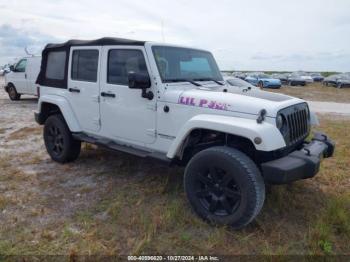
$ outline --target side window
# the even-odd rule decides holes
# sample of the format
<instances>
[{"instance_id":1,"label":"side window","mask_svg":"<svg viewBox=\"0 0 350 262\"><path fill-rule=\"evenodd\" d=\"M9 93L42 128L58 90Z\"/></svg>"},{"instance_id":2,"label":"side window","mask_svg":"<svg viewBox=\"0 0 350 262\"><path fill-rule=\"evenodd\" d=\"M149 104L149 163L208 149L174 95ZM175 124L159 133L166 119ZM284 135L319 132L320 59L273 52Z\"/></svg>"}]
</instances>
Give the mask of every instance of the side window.
<instances>
[{"instance_id":1,"label":"side window","mask_svg":"<svg viewBox=\"0 0 350 262\"><path fill-rule=\"evenodd\" d=\"M21 59L23 60L20 60L16 66L15 71L18 72L25 72L27 60L25 59Z\"/></svg>"},{"instance_id":2,"label":"side window","mask_svg":"<svg viewBox=\"0 0 350 262\"><path fill-rule=\"evenodd\" d=\"M111 84L128 85L128 73L131 72L148 74L147 68L144 56L141 50L126 50L120 49L118 50L110 50L108 56L108 65L107 78L107 82Z\"/></svg>"},{"instance_id":3,"label":"side window","mask_svg":"<svg viewBox=\"0 0 350 262\"><path fill-rule=\"evenodd\" d=\"M99 51L97 50L74 50L73 53L72 57L72 61L71 78L73 80L93 82L97 82L98 61L99 57Z\"/></svg>"},{"instance_id":4,"label":"side window","mask_svg":"<svg viewBox=\"0 0 350 262\"><path fill-rule=\"evenodd\" d=\"M53 51L48 54L47 62L47 66L45 75L47 79L60 80L64 80L65 74L66 55L66 51Z\"/></svg>"}]
</instances>

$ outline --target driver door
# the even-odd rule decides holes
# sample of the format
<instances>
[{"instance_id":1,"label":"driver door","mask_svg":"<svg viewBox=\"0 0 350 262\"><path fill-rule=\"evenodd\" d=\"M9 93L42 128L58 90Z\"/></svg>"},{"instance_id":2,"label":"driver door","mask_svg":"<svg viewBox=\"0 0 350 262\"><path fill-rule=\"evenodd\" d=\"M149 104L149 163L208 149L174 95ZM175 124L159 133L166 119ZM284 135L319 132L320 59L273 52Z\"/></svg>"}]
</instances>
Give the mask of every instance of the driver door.
<instances>
[{"instance_id":1,"label":"driver door","mask_svg":"<svg viewBox=\"0 0 350 262\"><path fill-rule=\"evenodd\" d=\"M141 97L141 90L137 89L130 89L128 86L128 72L142 73L146 73L150 72L147 58L143 47L120 47L106 46L102 48L102 68L100 98L101 130L101 135L110 139L120 141L130 142L142 145L154 143L156 136L156 97L150 100ZM154 82L149 90L156 94L154 84Z\"/></svg>"}]
</instances>

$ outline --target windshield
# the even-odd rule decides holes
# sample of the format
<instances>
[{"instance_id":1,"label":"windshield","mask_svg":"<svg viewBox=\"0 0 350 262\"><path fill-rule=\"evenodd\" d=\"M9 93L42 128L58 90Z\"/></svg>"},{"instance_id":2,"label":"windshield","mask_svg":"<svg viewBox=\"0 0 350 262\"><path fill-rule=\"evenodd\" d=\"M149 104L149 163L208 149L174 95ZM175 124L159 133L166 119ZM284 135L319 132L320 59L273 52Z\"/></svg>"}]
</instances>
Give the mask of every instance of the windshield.
<instances>
[{"instance_id":1,"label":"windshield","mask_svg":"<svg viewBox=\"0 0 350 262\"><path fill-rule=\"evenodd\" d=\"M193 81L202 81L209 80L222 81L223 79L214 58L210 52L184 48L161 46L153 46L152 48L158 69L163 82L172 82L192 80Z\"/></svg>"}]
</instances>

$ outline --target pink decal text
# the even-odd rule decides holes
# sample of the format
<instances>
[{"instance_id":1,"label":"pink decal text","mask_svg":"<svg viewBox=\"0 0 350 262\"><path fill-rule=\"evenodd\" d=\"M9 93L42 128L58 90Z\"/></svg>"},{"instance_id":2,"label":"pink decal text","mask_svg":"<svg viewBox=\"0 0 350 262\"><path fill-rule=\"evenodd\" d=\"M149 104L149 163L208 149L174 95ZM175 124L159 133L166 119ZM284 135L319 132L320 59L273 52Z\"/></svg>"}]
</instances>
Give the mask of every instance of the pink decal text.
<instances>
[{"instance_id":1,"label":"pink decal text","mask_svg":"<svg viewBox=\"0 0 350 262\"><path fill-rule=\"evenodd\" d=\"M217 101L210 100L204 99L199 99L191 97L180 97L179 102L181 104L192 106L204 107L207 108L221 110L228 110L228 108L230 105L225 103L221 103Z\"/></svg>"}]
</instances>

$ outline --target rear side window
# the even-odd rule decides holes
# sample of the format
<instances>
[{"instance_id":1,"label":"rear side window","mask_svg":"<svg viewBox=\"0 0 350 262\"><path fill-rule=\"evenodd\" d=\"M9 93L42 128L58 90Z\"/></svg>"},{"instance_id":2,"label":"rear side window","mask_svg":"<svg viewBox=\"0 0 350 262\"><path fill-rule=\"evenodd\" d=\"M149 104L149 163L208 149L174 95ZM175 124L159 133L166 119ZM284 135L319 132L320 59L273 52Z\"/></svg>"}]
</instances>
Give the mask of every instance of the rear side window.
<instances>
[{"instance_id":1,"label":"rear side window","mask_svg":"<svg viewBox=\"0 0 350 262\"><path fill-rule=\"evenodd\" d=\"M20 60L16 66L15 71L18 72L25 72L27 61L26 59L21 59L23 60Z\"/></svg>"},{"instance_id":2,"label":"rear side window","mask_svg":"<svg viewBox=\"0 0 350 262\"><path fill-rule=\"evenodd\" d=\"M125 50L119 49L121 50L110 50L108 56L108 63L107 82L113 84L124 85L128 85L128 73L131 72L148 74L147 68L144 56L141 50Z\"/></svg>"},{"instance_id":3,"label":"rear side window","mask_svg":"<svg viewBox=\"0 0 350 262\"><path fill-rule=\"evenodd\" d=\"M48 54L47 62L47 66L45 76L47 79L60 80L64 80L65 74L66 55L66 51L53 51Z\"/></svg>"},{"instance_id":4,"label":"rear side window","mask_svg":"<svg viewBox=\"0 0 350 262\"><path fill-rule=\"evenodd\" d=\"M74 50L73 52L72 61L72 65L71 76L72 80L85 81L92 82L96 82L97 80L98 62L99 54L98 50Z\"/></svg>"}]
</instances>

